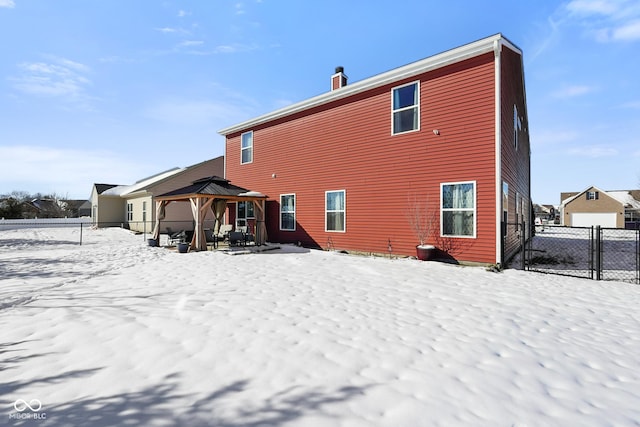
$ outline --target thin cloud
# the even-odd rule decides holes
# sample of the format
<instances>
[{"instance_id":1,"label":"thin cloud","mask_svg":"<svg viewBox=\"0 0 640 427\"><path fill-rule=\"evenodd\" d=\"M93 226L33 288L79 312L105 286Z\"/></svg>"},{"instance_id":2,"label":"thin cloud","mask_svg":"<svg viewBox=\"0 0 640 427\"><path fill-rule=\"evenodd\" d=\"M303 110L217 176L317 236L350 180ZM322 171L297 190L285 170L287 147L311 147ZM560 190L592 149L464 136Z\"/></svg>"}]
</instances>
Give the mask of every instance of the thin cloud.
<instances>
[{"instance_id":1,"label":"thin cloud","mask_svg":"<svg viewBox=\"0 0 640 427\"><path fill-rule=\"evenodd\" d=\"M238 15L241 15L246 13L245 9L244 4L240 2L241 3L236 3L235 8L236 12L234 12Z\"/></svg>"},{"instance_id":2,"label":"thin cloud","mask_svg":"<svg viewBox=\"0 0 640 427\"><path fill-rule=\"evenodd\" d=\"M13 0L0 0L0 7L9 8L14 8L15 6L15 4Z\"/></svg>"},{"instance_id":3,"label":"thin cloud","mask_svg":"<svg viewBox=\"0 0 640 427\"><path fill-rule=\"evenodd\" d=\"M11 77L9 80L13 82L13 87L21 92L32 95L69 97L78 99L85 96L86 88L92 83L86 76L90 70L86 65L66 59L51 56L47 58L52 62L25 62L17 65L22 75Z\"/></svg>"},{"instance_id":4,"label":"thin cloud","mask_svg":"<svg viewBox=\"0 0 640 427\"><path fill-rule=\"evenodd\" d=\"M571 98L587 94L596 90L592 87L584 85L570 85L572 86L567 86L553 93L552 96L555 98L564 99Z\"/></svg>"},{"instance_id":5,"label":"thin cloud","mask_svg":"<svg viewBox=\"0 0 640 427\"><path fill-rule=\"evenodd\" d=\"M640 20L637 20L626 25L620 27L614 30L612 34L612 39L614 40L631 41L640 39Z\"/></svg>"},{"instance_id":6,"label":"thin cloud","mask_svg":"<svg viewBox=\"0 0 640 427\"><path fill-rule=\"evenodd\" d=\"M204 41L198 40L185 40L179 44L179 46L184 47L200 46L204 44Z\"/></svg>"},{"instance_id":7,"label":"thin cloud","mask_svg":"<svg viewBox=\"0 0 640 427\"><path fill-rule=\"evenodd\" d=\"M160 28L155 28L155 30L164 33L175 33L179 32L179 29L170 27L164 27Z\"/></svg>"},{"instance_id":8,"label":"thin cloud","mask_svg":"<svg viewBox=\"0 0 640 427\"><path fill-rule=\"evenodd\" d=\"M128 159L108 150L88 150L27 145L0 146L0 158L4 159L3 166L0 170L0 181L5 186L15 186L16 190L28 184L39 187L46 182L49 188L37 191L48 191L53 190L64 194L68 192L74 195L89 195L93 182L104 182L116 184L126 184L135 180L141 169L151 169L150 165Z\"/></svg>"},{"instance_id":9,"label":"thin cloud","mask_svg":"<svg viewBox=\"0 0 640 427\"><path fill-rule=\"evenodd\" d=\"M618 154L618 150L614 148L609 147L597 146L588 146L586 147L579 147L573 148L569 150L569 154L583 157L596 158L616 156Z\"/></svg>"},{"instance_id":10,"label":"thin cloud","mask_svg":"<svg viewBox=\"0 0 640 427\"><path fill-rule=\"evenodd\" d=\"M179 17L191 16L191 12L188 12L183 10L179 10L178 14L176 15Z\"/></svg>"},{"instance_id":11,"label":"thin cloud","mask_svg":"<svg viewBox=\"0 0 640 427\"><path fill-rule=\"evenodd\" d=\"M636 101L631 101L620 105L620 108L631 109L640 109L640 100Z\"/></svg>"},{"instance_id":12,"label":"thin cloud","mask_svg":"<svg viewBox=\"0 0 640 427\"><path fill-rule=\"evenodd\" d=\"M567 18L576 22L585 28L587 35L602 43L640 40L640 7L637 1L619 0L573 0L565 6Z\"/></svg>"},{"instance_id":13,"label":"thin cloud","mask_svg":"<svg viewBox=\"0 0 640 427\"><path fill-rule=\"evenodd\" d=\"M232 44L230 45L220 45L215 48L211 53L231 53L246 52L258 49L256 45L236 44Z\"/></svg>"},{"instance_id":14,"label":"thin cloud","mask_svg":"<svg viewBox=\"0 0 640 427\"><path fill-rule=\"evenodd\" d=\"M600 14L605 15L613 15L618 9L620 1L618 0L614 1L600 0L575 0L568 3L566 7L571 13L582 15Z\"/></svg>"}]
</instances>

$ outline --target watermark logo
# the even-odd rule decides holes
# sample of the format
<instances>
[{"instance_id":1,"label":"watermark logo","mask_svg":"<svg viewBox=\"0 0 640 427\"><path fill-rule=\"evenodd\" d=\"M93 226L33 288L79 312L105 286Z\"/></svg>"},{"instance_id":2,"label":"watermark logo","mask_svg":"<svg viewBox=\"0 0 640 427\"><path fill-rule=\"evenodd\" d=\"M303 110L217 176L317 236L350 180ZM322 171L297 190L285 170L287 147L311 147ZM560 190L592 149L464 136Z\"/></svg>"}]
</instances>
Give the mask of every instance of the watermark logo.
<instances>
[{"instance_id":1,"label":"watermark logo","mask_svg":"<svg viewBox=\"0 0 640 427\"><path fill-rule=\"evenodd\" d=\"M43 420L47 418L46 412L41 412L43 406L40 400L36 399L32 399L27 402L26 400L22 399L18 399L14 402L13 407L16 412L8 414L10 419L28 419Z\"/></svg>"},{"instance_id":2,"label":"watermark logo","mask_svg":"<svg viewBox=\"0 0 640 427\"><path fill-rule=\"evenodd\" d=\"M22 399L18 399L14 404L14 409L19 412L24 412L27 408L33 412L39 412L42 408L42 403L37 399L33 399L28 403Z\"/></svg>"}]
</instances>

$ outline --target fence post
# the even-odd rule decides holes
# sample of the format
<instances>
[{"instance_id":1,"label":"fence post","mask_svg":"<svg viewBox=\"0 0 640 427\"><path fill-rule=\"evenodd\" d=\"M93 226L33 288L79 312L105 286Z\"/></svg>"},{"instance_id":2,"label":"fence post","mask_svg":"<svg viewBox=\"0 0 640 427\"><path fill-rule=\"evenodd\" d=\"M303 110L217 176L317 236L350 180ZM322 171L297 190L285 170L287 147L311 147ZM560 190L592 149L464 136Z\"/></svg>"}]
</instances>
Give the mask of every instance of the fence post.
<instances>
[{"instance_id":1,"label":"fence post","mask_svg":"<svg viewBox=\"0 0 640 427\"><path fill-rule=\"evenodd\" d=\"M602 280L602 234L600 225L595 225L595 260L596 280Z\"/></svg>"},{"instance_id":2,"label":"fence post","mask_svg":"<svg viewBox=\"0 0 640 427\"><path fill-rule=\"evenodd\" d=\"M640 284L640 229L639 227L636 231L636 280L637 284Z\"/></svg>"},{"instance_id":3,"label":"fence post","mask_svg":"<svg viewBox=\"0 0 640 427\"><path fill-rule=\"evenodd\" d=\"M525 271L525 254L526 234L526 223L523 219L522 223L521 238L521 269Z\"/></svg>"},{"instance_id":4,"label":"fence post","mask_svg":"<svg viewBox=\"0 0 640 427\"><path fill-rule=\"evenodd\" d=\"M83 224L84 223L80 222L80 241L79 245L82 245L82 238L83 228Z\"/></svg>"}]
</instances>

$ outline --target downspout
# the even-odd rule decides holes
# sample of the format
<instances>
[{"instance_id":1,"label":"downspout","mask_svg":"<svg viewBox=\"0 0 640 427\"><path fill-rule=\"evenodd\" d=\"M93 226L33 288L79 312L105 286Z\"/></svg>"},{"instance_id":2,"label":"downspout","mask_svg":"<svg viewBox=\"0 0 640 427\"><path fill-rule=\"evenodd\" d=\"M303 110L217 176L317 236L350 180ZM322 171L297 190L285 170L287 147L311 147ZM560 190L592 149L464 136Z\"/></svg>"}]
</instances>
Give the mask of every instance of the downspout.
<instances>
[{"instance_id":1,"label":"downspout","mask_svg":"<svg viewBox=\"0 0 640 427\"><path fill-rule=\"evenodd\" d=\"M497 211L495 216L496 224L496 264L503 265L503 248L502 227L503 209L501 161L502 144L501 131L501 59L501 50L502 46L501 39L494 41L493 49L494 53L495 97L495 192L496 197L495 206Z\"/></svg>"},{"instance_id":2,"label":"downspout","mask_svg":"<svg viewBox=\"0 0 640 427\"><path fill-rule=\"evenodd\" d=\"M224 179L228 179L227 176L227 137L228 136L224 135L224 139L223 158L223 177Z\"/></svg>"}]
</instances>

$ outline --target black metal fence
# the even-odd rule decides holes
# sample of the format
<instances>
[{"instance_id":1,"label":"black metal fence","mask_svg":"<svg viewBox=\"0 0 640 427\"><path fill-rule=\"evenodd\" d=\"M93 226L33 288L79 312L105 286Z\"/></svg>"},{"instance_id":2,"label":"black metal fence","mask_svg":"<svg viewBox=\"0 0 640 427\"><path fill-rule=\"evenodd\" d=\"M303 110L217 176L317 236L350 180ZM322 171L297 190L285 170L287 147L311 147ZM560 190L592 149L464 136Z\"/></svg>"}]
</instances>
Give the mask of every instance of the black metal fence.
<instances>
[{"instance_id":1,"label":"black metal fence","mask_svg":"<svg viewBox=\"0 0 640 427\"><path fill-rule=\"evenodd\" d=\"M597 280L613 280L640 284L640 230L633 230L613 228L589 227L574 227L536 226L536 235L525 243L525 255L524 268L530 271L579 277Z\"/></svg>"}]
</instances>

